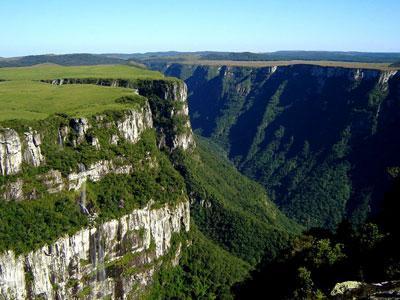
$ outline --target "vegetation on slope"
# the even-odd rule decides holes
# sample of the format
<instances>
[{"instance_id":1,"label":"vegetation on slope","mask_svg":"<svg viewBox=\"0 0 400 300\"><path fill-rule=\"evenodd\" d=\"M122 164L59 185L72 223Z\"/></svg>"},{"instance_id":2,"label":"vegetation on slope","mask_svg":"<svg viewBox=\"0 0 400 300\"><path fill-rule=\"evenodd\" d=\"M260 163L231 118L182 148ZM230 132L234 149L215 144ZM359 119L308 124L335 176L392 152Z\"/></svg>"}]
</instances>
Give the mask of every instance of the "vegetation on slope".
<instances>
[{"instance_id":1,"label":"vegetation on slope","mask_svg":"<svg viewBox=\"0 0 400 300\"><path fill-rule=\"evenodd\" d=\"M385 169L398 164L398 152L400 141L395 133L399 119L398 98L399 75L394 76L385 87L379 81L379 71L364 71L364 80L354 80L355 69L327 68L301 65L278 68L271 76L271 68L216 67L181 65L175 64L164 70L166 75L184 78L189 88L189 102L192 124L195 130L219 143L228 151L229 155L241 171L263 184L273 201L289 215L306 226L324 226L333 229L345 216L360 224L370 212L377 213L385 189L389 181Z\"/></svg>"},{"instance_id":2,"label":"vegetation on slope","mask_svg":"<svg viewBox=\"0 0 400 300\"><path fill-rule=\"evenodd\" d=\"M263 261L251 275L248 279L241 283L236 285L235 289L236 299L246 299L255 297L261 293L268 291L268 296L274 299L321 299L329 296L336 283L347 281L357 281L370 284L380 282L395 281L400 278L400 257L397 246L400 233L396 220L399 209L400 183L398 177L393 186L386 195L383 209L379 216L355 228L349 222L343 222L339 225L334 233L324 230L313 229L294 239L289 247L285 250L273 261ZM353 296L347 295L342 299L369 298L368 295L373 292L374 288L365 286L359 290L355 290ZM376 291L380 286L375 286ZM391 294L387 293L383 297Z\"/></svg>"},{"instance_id":3,"label":"vegetation on slope","mask_svg":"<svg viewBox=\"0 0 400 300\"><path fill-rule=\"evenodd\" d=\"M191 210L192 224L188 238L191 242L189 247L182 249L182 257L178 266L165 265L157 276L154 285L147 295L148 299L234 299L231 289L234 284L244 280L250 271L264 254L269 260L274 259L277 254L288 245L289 239L299 232L299 226L285 217L268 199L262 187L258 184L240 174L223 154L223 150L205 138L196 137L197 148L193 154L175 152L172 157L176 167L184 177L188 193L192 201Z\"/></svg>"},{"instance_id":4,"label":"vegetation on slope","mask_svg":"<svg viewBox=\"0 0 400 300\"><path fill-rule=\"evenodd\" d=\"M225 249L236 256L252 264L257 263L266 248L271 258L286 244L290 235L299 231L296 224L285 217L268 198L264 190L261 186L240 174L228 160L221 155L222 150L202 138L197 138L197 153L190 155L182 155L173 159L178 163L178 168L185 179L186 186L192 201L192 217L199 229L209 238L215 241Z\"/></svg>"},{"instance_id":5,"label":"vegetation on slope","mask_svg":"<svg viewBox=\"0 0 400 300\"><path fill-rule=\"evenodd\" d=\"M90 182L86 183L84 193L87 208L91 214L98 214L98 221L104 221L119 217L145 205L151 199L155 200L155 205L183 200L185 189L183 179L173 167L168 157L156 147L156 136L154 130L147 130L137 144L132 144L125 142L117 146L110 145L97 153L91 146L83 144L77 149L66 147L58 151L56 145L42 149L47 161L45 166L38 168L25 167L22 175L18 177L23 179L26 184L24 188L27 192L35 191L37 199L30 201L20 201L22 202L0 200L0 252L10 249L19 253L28 252L44 245L52 242L64 234L72 234L88 224L88 218L79 210L79 204L82 196L80 191L73 191L56 194L48 195L39 176L50 169L63 170L68 173L80 163L87 165L91 162L123 155L126 159L125 163L131 163L136 171L129 175L108 175L99 182L95 183ZM157 161L157 166L152 168L142 160L145 156L150 156ZM0 177L0 187L15 176Z\"/></svg>"},{"instance_id":6,"label":"vegetation on slope","mask_svg":"<svg viewBox=\"0 0 400 300\"><path fill-rule=\"evenodd\" d=\"M250 267L247 263L224 250L212 241L204 236L194 224L191 224L192 229L187 238L191 241L191 245L183 249L181 258L178 266L173 267L169 264L164 264L159 272L156 276L155 281L151 289L146 295L145 299L234 299L230 289L236 283L243 280L247 275Z\"/></svg>"},{"instance_id":7,"label":"vegetation on slope","mask_svg":"<svg viewBox=\"0 0 400 300\"><path fill-rule=\"evenodd\" d=\"M89 224L88 217L84 215L79 204L84 197L86 209L100 221L116 218L146 204L152 198L156 205L183 200L186 194L183 179L174 168L167 155L158 149L155 129L149 129L142 134L139 142L132 144L121 137L117 146L110 143L111 137L119 132L115 126L107 126L124 117L124 111L128 109L136 109L144 104L145 98L134 94L132 90L91 85L76 85L56 86L31 80L37 80L54 76L64 78L68 76L80 76L91 78L98 76L109 78L123 76L132 80L150 78L158 79L163 77L160 73L142 70L126 66L65 67L56 66L37 66L30 68L0 69L1 77L10 81L0 82L0 128L13 128L21 135L33 128L41 134L41 151L46 160L40 167L34 167L24 164L20 173L12 176L0 176L0 198L2 198L7 186L17 180L23 180L23 193L30 196L33 201L7 201L0 199L0 252L10 249L18 253L27 252L50 243L66 233L70 234ZM86 183L83 191L66 191L56 194L48 194L43 178L50 170L60 171L64 178L83 166L87 169L91 164L105 160L112 161L116 165L130 165L135 171L127 175L109 174L97 183L90 182ZM57 143L59 127L68 126L74 116L86 116L90 124L97 125L87 129L85 138L76 144L76 133L72 131L66 136L62 147ZM94 136L98 141L100 149L95 149L89 138ZM95 117L101 111L102 118Z\"/></svg>"}]
</instances>

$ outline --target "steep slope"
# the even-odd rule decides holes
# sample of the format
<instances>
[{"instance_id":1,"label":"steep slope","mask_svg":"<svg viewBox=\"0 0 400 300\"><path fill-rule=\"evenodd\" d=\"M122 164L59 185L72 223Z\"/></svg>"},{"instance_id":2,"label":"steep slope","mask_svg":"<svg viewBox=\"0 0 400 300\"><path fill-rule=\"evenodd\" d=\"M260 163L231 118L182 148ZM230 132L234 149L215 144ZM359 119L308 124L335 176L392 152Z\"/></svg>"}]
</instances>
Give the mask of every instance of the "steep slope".
<instances>
[{"instance_id":1,"label":"steep slope","mask_svg":"<svg viewBox=\"0 0 400 300\"><path fill-rule=\"evenodd\" d=\"M260 185L240 174L228 159L222 155L223 151L217 146L203 138L197 137L197 150L189 155L176 152L174 158L178 168L185 179L187 188L191 201L192 216L199 229L208 237L216 242L229 252L252 264L257 263L265 251L272 257L286 244L290 236L300 231L298 225L284 216L268 198L264 190Z\"/></svg>"},{"instance_id":2,"label":"steep slope","mask_svg":"<svg viewBox=\"0 0 400 300\"><path fill-rule=\"evenodd\" d=\"M89 299L213 297L230 298L232 285L244 278L265 252L272 258L300 228L295 223L287 219L268 199L263 188L240 174L229 161L220 154L220 149L203 140L195 141L189 120L186 85L180 80L164 77L158 73L121 66L70 67L50 66L36 66L31 68L1 69L0 77L7 80L0 84L0 113L5 112L0 123L0 297L7 299L59 299L80 298ZM7 87L14 82L18 85L17 91ZM95 99L101 94L101 106ZM25 114L30 112L41 113L37 115ZM193 230L189 231L191 217ZM196 150L197 141L201 146Z\"/></svg>"},{"instance_id":3,"label":"steep slope","mask_svg":"<svg viewBox=\"0 0 400 300\"><path fill-rule=\"evenodd\" d=\"M153 276L164 262L173 261L178 264L180 249L188 243L184 237L190 226L189 203L183 178L174 168L169 156L175 150L190 151L194 146L186 105L186 87L181 81L164 79L132 79L123 81L120 86L129 85L132 95L115 99L117 104L113 109L89 115L71 117L64 113L50 114L47 118L35 120L14 120L11 115L0 124L0 297L6 299L54 299L87 298L93 299L139 297L153 281ZM99 78L94 81L106 86L118 82ZM58 85L61 81L54 77L53 84ZM87 86L81 85L83 91Z\"/></svg>"},{"instance_id":4,"label":"steep slope","mask_svg":"<svg viewBox=\"0 0 400 300\"><path fill-rule=\"evenodd\" d=\"M151 67L161 69L165 74L186 80L189 90L189 104L193 128L223 146L228 152L229 157L241 171L263 184L269 192L272 199L290 216L307 226L324 226L333 228L345 215L358 222L364 219L370 212L378 212L383 193L390 183L385 169L399 163L397 153L400 147L400 141L396 132L399 125L399 98L400 74L395 71L386 71L301 65L262 68L205 66L176 64L159 64Z\"/></svg>"},{"instance_id":5,"label":"steep slope","mask_svg":"<svg viewBox=\"0 0 400 300\"><path fill-rule=\"evenodd\" d=\"M231 289L233 285L247 278L249 272L261 258L269 261L274 259L278 254L300 230L299 226L285 217L269 200L263 188L258 184L239 173L224 155L222 150L217 146L204 138L196 137L196 151L188 153L178 151L173 154L175 165L185 179L186 185L191 203L192 229L188 236L192 243L190 247L182 250L182 258L179 265L175 268L165 267L158 276L155 284L148 294L148 299L198 299L202 298L233 299Z\"/></svg>"}]
</instances>

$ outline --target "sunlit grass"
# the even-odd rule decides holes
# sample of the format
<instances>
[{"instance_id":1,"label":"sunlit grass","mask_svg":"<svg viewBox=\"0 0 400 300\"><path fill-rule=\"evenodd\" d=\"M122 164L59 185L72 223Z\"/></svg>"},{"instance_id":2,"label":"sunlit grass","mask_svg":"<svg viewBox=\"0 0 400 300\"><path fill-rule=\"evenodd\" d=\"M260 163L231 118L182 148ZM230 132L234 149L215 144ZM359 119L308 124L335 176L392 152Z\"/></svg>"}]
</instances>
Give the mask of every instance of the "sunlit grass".
<instances>
[{"instance_id":1,"label":"sunlit grass","mask_svg":"<svg viewBox=\"0 0 400 300\"><path fill-rule=\"evenodd\" d=\"M30 67L0 68L0 80L6 80L0 82L0 121L16 119L34 120L43 119L55 113L65 113L72 116L89 116L103 111L130 108L136 103L117 103L116 99L125 96L133 97L137 103L142 103L143 97L136 95L132 89L100 86L85 84L56 85L40 82L40 80L48 80L66 78L90 78L135 80L142 79L160 79L165 78L161 73L130 66L118 65L77 66L69 67L45 64Z\"/></svg>"},{"instance_id":2,"label":"sunlit grass","mask_svg":"<svg viewBox=\"0 0 400 300\"><path fill-rule=\"evenodd\" d=\"M34 120L43 119L55 113L66 113L72 116L89 116L106 110L121 109L132 107L132 104L128 104L116 103L115 100L123 96L127 96L136 97L139 101L140 96L135 95L132 90L123 88L107 87L92 85L81 85L77 84L58 86L32 81L6 81L0 83L0 121L15 119L19 119Z\"/></svg>"},{"instance_id":3,"label":"sunlit grass","mask_svg":"<svg viewBox=\"0 0 400 300\"><path fill-rule=\"evenodd\" d=\"M107 65L85 66L63 66L51 64L43 64L29 67L0 68L0 79L5 80L45 80L63 78L102 78L125 79L135 80L136 79L161 79L165 77L161 73L131 66L123 65Z\"/></svg>"}]
</instances>

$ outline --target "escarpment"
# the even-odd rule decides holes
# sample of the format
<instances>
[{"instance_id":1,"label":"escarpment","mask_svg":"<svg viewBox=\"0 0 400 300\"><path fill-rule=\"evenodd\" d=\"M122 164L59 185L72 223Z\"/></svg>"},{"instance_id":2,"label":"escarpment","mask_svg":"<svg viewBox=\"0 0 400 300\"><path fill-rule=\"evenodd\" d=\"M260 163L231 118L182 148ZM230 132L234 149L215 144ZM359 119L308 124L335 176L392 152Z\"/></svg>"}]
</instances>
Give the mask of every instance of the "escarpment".
<instances>
[{"instance_id":1,"label":"escarpment","mask_svg":"<svg viewBox=\"0 0 400 300\"><path fill-rule=\"evenodd\" d=\"M154 64L150 67L162 71L167 75L183 79L188 86L191 121L195 130L219 143L227 150L230 158L242 172L263 184L272 198L287 214L306 226L324 226L332 228L345 217L359 223L369 215L379 211L384 194L393 179L387 172L388 168L399 164L397 153L400 149L400 140L398 135L400 108L400 72L395 70L362 69L308 65L297 65L259 68L251 67L208 66L181 64Z\"/></svg>"},{"instance_id":2,"label":"escarpment","mask_svg":"<svg viewBox=\"0 0 400 300\"><path fill-rule=\"evenodd\" d=\"M84 79L64 78L65 79L43 80L43 82L50 83L54 85L77 84L92 84L104 86L121 87L132 89L136 94L148 97L151 110L155 116L155 126L159 135L160 147L166 147L171 151L178 148L186 150L195 144L193 137L189 116L189 111L187 101L187 87L185 83L173 79L165 80L139 80L133 81L121 79L94 79L88 78Z\"/></svg>"},{"instance_id":3,"label":"escarpment","mask_svg":"<svg viewBox=\"0 0 400 300\"><path fill-rule=\"evenodd\" d=\"M166 205L157 209L152 209L150 204L143 208L134 210L129 214L125 215L120 218L99 224L93 227L85 228L72 235L60 238L53 243L23 255L17 255L12 251L8 251L0 255L0 293L6 299L24 299L41 297L45 299L71 299L75 297L84 297L92 299L102 299L106 297L113 299L123 299L133 297L151 283L153 275L169 252L172 259L182 244L176 239L175 235L189 230L189 207L188 202L183 202L173 206Z\"/></svg>"},{"instance_id":4,"label":"escarpment","mask_svg":"<svg viewBox=\"0 0 400 300\"><path fill-rule=\"evenodd\" d=\"M182 247L188 246L184 234L189 230L190 218L188 197L183 179L174 168L169 156L173 151L191 151L195 146L188 116L185 83L175 80L145 80L126 83L125 87L136 90L142 96L137 103L130 98L119 99L126 105L121 109L109 110L89 116L69 116L60 112L43 120L31 121L0 121L0 299L70 299L74 298L97 299L117 299L138 298L152 282L154 276L163 264L177 265ZM51 80L53 84L79 83L66 80ZM107 81L90 82L83 80L85 84L108 84ZM125 81L117 81L113 86L123 86Z\"/></svg>"}]
</instances>

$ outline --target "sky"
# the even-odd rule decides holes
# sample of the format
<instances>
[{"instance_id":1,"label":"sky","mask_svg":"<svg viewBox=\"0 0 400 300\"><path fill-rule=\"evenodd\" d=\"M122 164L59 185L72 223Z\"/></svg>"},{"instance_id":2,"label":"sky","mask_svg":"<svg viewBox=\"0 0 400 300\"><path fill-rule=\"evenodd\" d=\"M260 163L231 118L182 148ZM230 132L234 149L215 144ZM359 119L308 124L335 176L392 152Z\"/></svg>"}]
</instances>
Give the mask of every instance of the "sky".
<instances>
[{"instance_id":1,"label":"sky","mask_svg":"<svg viewBox=\"0 0 400 300\"><path fill-rule=\"evenodd\" d=\"M0 0L0 56L7 57L35 54L90 53L127 53L176 50L181 51L200 51L205 50L267 52L279 50L306 50L400 52L400 0L226 0L107 0L70 0L66 1L54 0Z\"/></svg>"}]
</instances>

